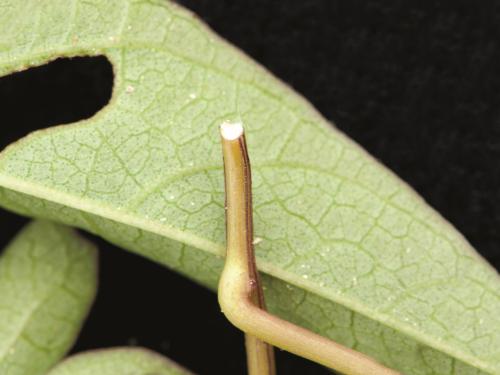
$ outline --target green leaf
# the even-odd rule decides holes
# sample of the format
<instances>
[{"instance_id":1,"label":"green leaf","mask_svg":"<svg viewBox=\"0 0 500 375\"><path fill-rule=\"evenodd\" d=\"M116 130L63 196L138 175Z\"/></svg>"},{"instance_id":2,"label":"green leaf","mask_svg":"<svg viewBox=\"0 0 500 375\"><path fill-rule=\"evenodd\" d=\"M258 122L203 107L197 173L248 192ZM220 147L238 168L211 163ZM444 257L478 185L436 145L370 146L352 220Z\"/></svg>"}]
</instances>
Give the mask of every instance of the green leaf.
<instances>
[{"instance_id":1,"label":"green leaf","mask_svg":"<svg viewBox=\"0 0 500 375\"><path fill-rule=\"evenodd\" d=\"M43 221L36 221L24 228L10 244L0 258L0 375L42 375L62 357L72 345L88 312L96 292L97 266L95 248L69 228Z\"/></svg>"},{"instance_id":2,"label":"green leaf","mask_svg":"<svg viewBox=\"0 0 500 375\"><path fill-rule=\"evenodd\" d=\"M172 3L163 1L0 0L0 75L38 65L60 56L105 54L115 67L115 82L112 100L107 107L88 121L36 132L5 149L0 158L0 204L22 214L45 217L88 230L118 245L162 263L214 289L224 260L224 206L222 164L217 127L223 120L241 120L245 124L254 174L255 232L262 241L257 246L258 265L264 276L270 309L281 316L366 353L407 374L500 374L500 284L498 274L470 246L466 240L407 186L346 137L329 125L309 104L251 60L209 31L199 20Z\"/></svg>"},{"instance_id":3,"label":"green leaf","mask_svg":"<svg viewBox=\"0 0 500 375\"><path fill-rule=\"evenodd\" d=\"M74 355L64 360L46 375L154 375L185 375L192 374L175 363L160 355L147 349L139 348L113 348L109 349L94 350Z\"/></svg>"}]
</instances>

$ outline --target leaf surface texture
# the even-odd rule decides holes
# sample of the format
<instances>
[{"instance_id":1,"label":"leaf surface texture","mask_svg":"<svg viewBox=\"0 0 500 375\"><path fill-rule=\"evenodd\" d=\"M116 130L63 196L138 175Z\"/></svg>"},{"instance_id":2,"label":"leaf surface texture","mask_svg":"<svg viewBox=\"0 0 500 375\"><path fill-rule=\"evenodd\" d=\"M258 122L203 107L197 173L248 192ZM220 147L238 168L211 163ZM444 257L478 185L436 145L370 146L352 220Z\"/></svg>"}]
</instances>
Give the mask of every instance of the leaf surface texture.
<instances>
[{"instance_id":1,"label":"leaf surface texture","mask_svg":"<svg viewBox=\"0 0 500 375\"><path fill-rule=\"evenodd\" d=\"M50 371L47 375L151 375L189 375L191 373L165 358L149 350L140 348L115 348L89 351L72 356L63 361Z\"/></svg>"},{"instance_id":2,"label":"leaf surface texture","mask_svg":"<svg viewBox=\"0 0 500 375\"><path fill-rule=\"evenodd\" d=\"M96 292L97 266L95 248L76 234L72 229L60 225L42 221L38 221L30 224L18 234L5 250L0 258L0 374L5 375L42 375L68 351L73 343L88 312Z\"/></svg>"}]
</instances>

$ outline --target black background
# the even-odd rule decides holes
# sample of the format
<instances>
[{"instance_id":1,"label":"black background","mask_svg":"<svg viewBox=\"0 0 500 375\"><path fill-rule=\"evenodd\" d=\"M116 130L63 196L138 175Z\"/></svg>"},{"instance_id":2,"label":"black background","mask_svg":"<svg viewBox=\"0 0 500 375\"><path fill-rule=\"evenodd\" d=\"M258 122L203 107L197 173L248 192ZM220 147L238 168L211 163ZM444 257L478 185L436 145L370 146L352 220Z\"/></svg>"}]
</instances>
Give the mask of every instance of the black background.
<instances>
[{"instance_id":1,"label":"black background","mask_svg":"<svg viewBox=\"0 0 500 375\"><path fill-rule=\"evenodd\" d=\"M498 246L500 242L500 76L500 3L493 1L378 1L306 0L280 1L183 0L178 2L192 9L220 34L254 58L312 102L324 116L413 186L426 200L456 226L483 255L498 269L500 265ZM73 351L110 346L136 344L152 348L203 374L239 374L245 372L244 351L241 334L229 325L220 313L214 294L155 264L94 238L101 248L100 290L95 306ZM111 93L112 73L107 60L85 58L58 61L47 66L0 79L1 139L2 147L32 130L89 117L106 103ZM328 374L326 369L285 353L277 353L280 374ZM6 244L26 220L1 210L2 245Z\"/></svg>"}]
</instances>

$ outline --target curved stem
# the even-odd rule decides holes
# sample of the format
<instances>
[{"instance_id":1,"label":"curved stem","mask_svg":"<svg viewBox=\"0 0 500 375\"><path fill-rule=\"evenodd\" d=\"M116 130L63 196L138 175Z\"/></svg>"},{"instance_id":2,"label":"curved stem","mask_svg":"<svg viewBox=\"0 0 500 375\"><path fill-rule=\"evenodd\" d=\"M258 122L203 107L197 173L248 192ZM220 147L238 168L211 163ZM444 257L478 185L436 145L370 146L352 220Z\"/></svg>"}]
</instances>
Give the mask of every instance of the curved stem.
<instances>
[{"instance_id":1,"label":"curved stem","mask_svg":"<svg viewBox=\"0 0 500 375\"><path fill-rule=\"evenodd\" d=\"M246 144L241 124L234 124L224 123L221 128L221 133L223 137L223 151L225 176L230 175L243 183L236 186L226 177L226 191L238 191L235 195L226 194L226 204L227 242L238 251L225 256L231 258L230 264L239 263L236 269L244 271L239 280L247 287L246 296L251 304L265 311L265 304L259 276L256 268L253 244L253 230L250 164L246 150ZM264 342L248 332L244 334L247 356L248 375L276 375L274 355L272 346ZM220 297L220 287L219 283L219 299Z\"/></svg>"},{"instance_id":2,"label":"curved stem","mask_svg":"<svg viewBox=\"0 0 500 375\"><path fill-rule=\"evenodd\" d=\"M219 284L218 297L222 311L231 322L247 334L268 343L346 374L351 375L394 375L399 373L386 367L367 356L268 313L264 308L264 302L262 297L252 244L253 231L251 193L251 178L250 167L242 125L238 123L232 124L226 123L221 126L222 145L224 160L226 203L226 229L227 251L225 263ZM255 374L268 374L264 372L255 372ZM254 357L254 359L262 358L267 356Z\"/></svg>"}]
</instances>

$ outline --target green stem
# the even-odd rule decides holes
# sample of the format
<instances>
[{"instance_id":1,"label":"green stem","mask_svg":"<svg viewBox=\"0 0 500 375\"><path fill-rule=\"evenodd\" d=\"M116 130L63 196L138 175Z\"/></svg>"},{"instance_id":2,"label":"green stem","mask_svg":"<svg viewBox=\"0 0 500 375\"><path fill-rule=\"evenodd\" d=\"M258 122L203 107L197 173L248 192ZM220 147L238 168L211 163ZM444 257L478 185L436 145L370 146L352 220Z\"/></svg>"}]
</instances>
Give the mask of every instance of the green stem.
<instances>
[{"instance_id":1,"label":"green stem","mask_svg":"<svg viewBox=\"0 0 500 375\"><path fill-rule=\"evenodd\" d=\"M218 297L222 311L231 322L247 334L247 352L250 374L274 374L274 359L269 348L262 341L349 375L394 375L399 373L386 367L367 356L268 313L265 309L252 244L253 235L250 167L242 125L238 123L233 124L225 123L221 126L222 145L224 160L226 203L226 229L227 251L225 263L219 284Z\"/></svg>"},{"instance_id":2,"label":"green stem","mask_svg":"<svg viewBox=\"0 0 500 375\"><path fill-rule=\"evenodd\" d=\"M243 283L246 290L245 295L252 305L265 310L265 303L260 280L255 263L253 244L253 229L251 183L251 173L246 144L241 125L225 123L221 129L224 161L226 192L231 192L235 194L226 194L226 209L227 241L228 247L235 250L226 254L226 265L236 265L235 270L243 271L238 281ZM272 375L276 374L274 355L272 346L262 341L250 333L245 333L245 339L248 371L249 375Z\"/></svg>"}]
</instances>

